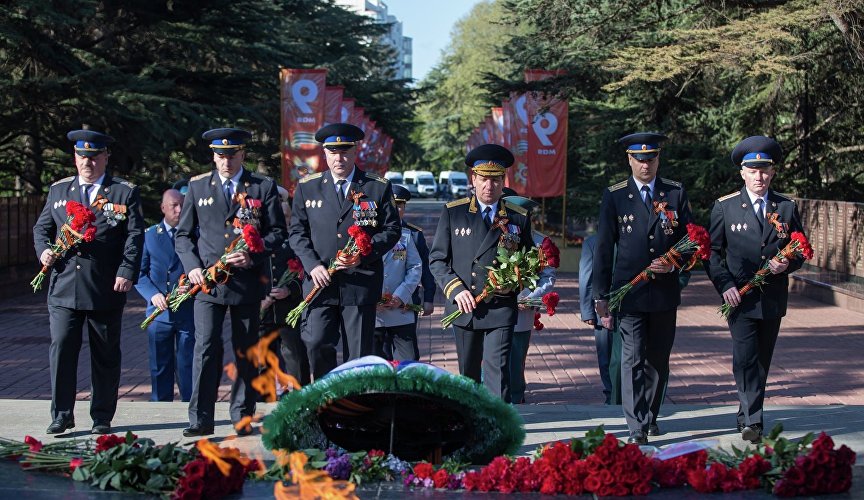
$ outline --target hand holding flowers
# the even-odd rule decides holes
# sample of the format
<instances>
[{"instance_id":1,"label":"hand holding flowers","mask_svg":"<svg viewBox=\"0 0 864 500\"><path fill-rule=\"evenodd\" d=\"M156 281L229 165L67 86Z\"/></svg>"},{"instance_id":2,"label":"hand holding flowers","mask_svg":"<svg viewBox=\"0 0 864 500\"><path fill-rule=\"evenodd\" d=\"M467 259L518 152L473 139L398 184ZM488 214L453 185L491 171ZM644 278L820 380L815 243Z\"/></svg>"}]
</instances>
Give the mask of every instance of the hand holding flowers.
<instances>
[{"instance_id":1,"label":"hand holding flowers","mask_svg":"<svg viewBox=\"0 0 864 500\"><path fill-rule=\"evenodd\" d=\"M55 242L42 255L42 268L30 284L33 288L34 293L41 289L44 280L57 258L64 256L71 249L82 242L90 242L95 238L96 228L93 224L95 220L95 214L82 204L69 199L66 204L67 220L59 229Z\"/></svg>"}]
</instances>

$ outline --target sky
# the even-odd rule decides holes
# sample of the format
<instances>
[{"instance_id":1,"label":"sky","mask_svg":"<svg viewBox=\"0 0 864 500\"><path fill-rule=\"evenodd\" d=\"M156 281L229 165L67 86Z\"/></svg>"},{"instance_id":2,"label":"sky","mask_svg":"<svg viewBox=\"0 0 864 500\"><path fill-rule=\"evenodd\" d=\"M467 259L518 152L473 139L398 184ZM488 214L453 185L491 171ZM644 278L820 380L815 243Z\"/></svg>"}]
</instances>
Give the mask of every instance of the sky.
<instances>
[{"instance_id":1,"label":"sky","mask_svg":"<svg viewBox=\"0 0 864 500\"><path fill-rule=\"evenodd\" d=\"M388 13L397 17L403 24L403 36L413 37L413 66L412 70L413 78L418 81L423 79L426 75L440 60L441 53L449 43L452 29L456 22L467 14L479 0L384 0L388 7Z\"/></svg>"}]
</instances>

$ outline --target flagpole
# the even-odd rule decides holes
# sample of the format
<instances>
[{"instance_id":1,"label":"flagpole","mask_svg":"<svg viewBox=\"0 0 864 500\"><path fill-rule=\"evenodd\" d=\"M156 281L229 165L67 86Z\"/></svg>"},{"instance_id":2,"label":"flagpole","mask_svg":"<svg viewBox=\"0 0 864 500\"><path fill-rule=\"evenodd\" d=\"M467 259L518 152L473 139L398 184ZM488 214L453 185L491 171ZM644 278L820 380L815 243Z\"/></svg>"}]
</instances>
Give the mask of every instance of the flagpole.
<instances>
[{"instance_id":1,"label":"flagpole","mask_svg":"<svg viewBox=\"0 0 864 500\"><path fill-rule=\"evenodd\" d=\"M563 188L562 211L562 248L567 248L566 231L566 220L567 182L567 165L566 156L565 156L565 164L564 173ZM565 151L565 155L566 155L566 150Z\"/></svg>"}]
</instances>

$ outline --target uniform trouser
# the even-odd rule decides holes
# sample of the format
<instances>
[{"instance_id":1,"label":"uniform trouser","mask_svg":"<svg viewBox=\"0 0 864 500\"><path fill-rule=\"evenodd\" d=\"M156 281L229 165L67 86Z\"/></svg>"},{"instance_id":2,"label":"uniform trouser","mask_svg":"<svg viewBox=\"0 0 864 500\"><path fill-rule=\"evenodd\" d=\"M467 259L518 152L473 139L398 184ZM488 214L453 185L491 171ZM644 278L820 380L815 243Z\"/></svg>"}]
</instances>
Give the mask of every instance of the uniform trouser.
<instances>
[{"instance_id":1,"label":"uniform trouser","mask_svg":"<svg viewBox=\"0 0 864 500\"><path fill-rule=\"evenodd\" d=\"M525 366L530 343L531 334L531 330L526 331L513 332L512 342L509 360L510 370L509 368L510 375L511 401L515 404L520 404L524 402L524 396L527 384L525 378Z\"/></svg>"},{"instance_id":2,"label":"uniform trouser","mask_svg":"<svg viewBox=\"0 0 864 500\"><path fill-rule=\"evenodd\" d=\"M222 330L226 313L230 311L231 321L231 341L234 352L237 375L232 384L229 413L232 421L236 423L244 417L253 415L258 394L251 385L253 380L258 374L257 368L245 355L248 348L256 344L258 340L259 316L259 304L224 305L195 299L194 306L195 328L195 342L193 368L193 390L189 406L189 416L190 424L197 423L204 427L214 426L215 405L223 369L223 347ZM236 355L237 351L244 353L242 357Z\"/></svg>"},{"instance_id":3,"label":"uniform trouser","mask_svg":"<svg viewBox=\"0 0 864 500\"><path fill-rule=\"evenodd\" d=\"M611 388L610 404L615 405L622 405L621 384L621 357L623 346L623 341L620 332L619 326L616 321L615 329L612 332L612 345L609 366L609 373Z\"/></svg>"},{"instance_id":4,"label":"uniform trouser","mask_svg":"<svg viewBox=\"0 0 864 500\"><path fill-rule=\"evenodd\" d=\"M733 342L733 349L732 353L733 371L740 403L737 418L738 423L744 425L763 424L763 406L768 373L782 318L762 319L741 318L733 315L728 322Z\"/></svg>"},{"instance_id":5,"label":"uniform trouser","mask_svg":"<svg viewBox=\"0 0 864 500\"><path fill-rule=\"evenodd\" d=\"M306 347L303 343L301 337L301 327L296 327L284 326L279 329L280 335L280 351L285 367L285 373L294 377L303 386L309 384L311 380L309 362Z\"/></svg>"},{"instance_id":6,"label":"uniform trouser","mask_svg":"<svg viewBox=\"0 0 864 500\"><path fill-rule=\"evenodd\" d=\"M415 361L419 360L419 349L417 337L417 330L416 323L387 327L376 327L374 333L373 354L388 360L411 360Z\"/></svg>"},{"instance_id":7,"label":"uniform trouser","mask_svg":"<svg viewBox=\"0 0 864 500\"><path fill-rule=\"evenodd\" d=\"M173 401L175 380L179 389L181 400L185 402L190 401L192 390L192 369L194 354L195 335L194 324L191 318L187 321L177 321L173 323L155 321L147 328L149 351L149 365L151 377L151 401Z\"/></svg>"},{"instance_id":8,"label":"uniform trouser","mask_svg":"<svg viewBox=\"0 0 864 500\"><path fill-rule=\"evenodd\" d=\"M92 420L111 421L116 410L121 369L121 354L120 339L123 308L108 310L88 311L48 305L51 342L49 350L50 373L52 390L51 413L52 419L59 417L72 419L76 395L78 376L77 371L79 354L82 344L82 328L86 325L90 354L92 392L90 412Z\"/></svg>"},{"instance_id":9,"label":"uniform trouser","mask_svg":"<svg viewBox=\"0 0 864 500\"><path fill-rule=\"evenodd\" d=\"M610 373L610 366L613 343L613 332L599 325L594 325L595 346L597 353L598 367L602 383L604 388L603 392L605 399L604 404L611 404L612 384Z\"/></svg>"},{"instance_id":10,"label":"uniform trouser","mask_svg":"<svg viewBox=\"0 0 864 500\"><path fill-rule=\"evenodd\" d=\"M340 339L340 332L345 331L345 354L343 362L372 354L374 330L376 315L375 304L359 306L320 306L307 308L301 338L306 347L313 377L317 380L336 367L336 346Z\"/></svg>"},{"instance_id":11,"label":"uniform trouser","mask_svg":"<svg viewBox=\"0 0 864 500\"><path fill-rule=\"evenodd\" d=\"M454 330L460 374L469 377L479 383L482 382L493 395L499 396L507 403L511 403L510 384L510 373L509 358L512 345L513 325L490 329L469 329L453 325Z\"/></svg>"},{"instance_id":12,"label":"uniform trouser","mask_svg":"<svg viewBox=\"0 0 864 500\"><path fill-rule=\"evenodd\" d=\"M668 311L644 313L622 313L618 315L623 343L622 350L621 376L622 380L622 403L624 415L630 432L639 431L647 432L648 426L656 420L663 399L665 382L668 378L669 368L669 359L675 336L677 309Z\"/></svg>"}]
</instances>

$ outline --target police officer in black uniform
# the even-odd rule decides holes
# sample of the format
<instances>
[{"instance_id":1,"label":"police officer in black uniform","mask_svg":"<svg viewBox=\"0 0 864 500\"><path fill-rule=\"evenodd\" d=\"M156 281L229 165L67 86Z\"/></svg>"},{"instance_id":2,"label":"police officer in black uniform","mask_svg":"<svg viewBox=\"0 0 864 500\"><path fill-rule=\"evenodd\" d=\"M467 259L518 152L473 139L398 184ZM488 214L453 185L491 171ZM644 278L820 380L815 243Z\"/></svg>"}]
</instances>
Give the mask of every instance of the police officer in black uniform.
<instances>
[{"instance_id":1,"label":"police officer in black uniform","mask_svg":"<svg viewBox=\"0 0 864 500\"><path fill-rule=\"evenodd\" d=\"M295 189L290 227L289 244L303 264L306 274L303 293L308 294L315 285L323 288L306 309L302 339L307 348L313 377L320 378L336 366L336 347L341 331L345 333L346 360L372 354L376 312L375 308L380 298L383 284L383 269L382 256L395 245L401 234L399 217L393 201L392 189L389 181L375 174L362 171L354 165L359 143L365 137L362 130L350 124L336 123L324 127L316 133L316 140L323 145L329 170L304 177ZM355 263L339 259L338 271L331 276L326 269L349 239L348 229L356 223L372 237L372 252Z\"/></svg>"},{"instance_id":2,"label":"police officer in black uniform","mask_svg":"<svg viewBox=\"0 0 864 500\"><path fill-rule=\"evenodd\" d=\"M505 173L515 160L512 153L502 146L487 143L474 149L467 155L465 163L472 171L472 183L475 189L475 195L448 203L442 211L430 255L430 268L445 297L445 313L450 314L458 309L463 313L453 322L460 373L478 382L482 380L492 394L501 396L505 402L510 402L509 361L513 330L517 320L517 290L502 290L492 296L492 300L475 303L475 296L481 293L487 282L488 271L485 267L495 265L499 244L511 244L519 248L530 248L533 244L530 220L525 209L501 199ZM506 218L506 224L495 225Z\"/></svg>"},{"instance_id":3,"label":"police officer in black uniform","mask_svg":"<svg viewBox=\"0 0 864 500\"><path fill-rule=\"evenodd\" d=\"M230 244L238 235L233 224L238 217L257 226L266 248L266 253L251 254L245 251L232 253L225 261L231 265L231 275L226 283L217 285L210 293L199 292L195 297L194 314L196 334L193 367L193 392L189 407L190 426L182 432L187 437L213 434L215 405L222 371L223 346L222 332L225 315L230 310L232 329L232 344L234 351L243 353L258 341L259 309L261 300L269 290L267 256L285 239L286 227L274 180L244 169L245 145L252 133L239 129L221 128L205 132L201 137L209 142L216 168L212 171L191 178L176 234L176 250L193 285L204 284L204 270L217 262ZM235 424L244 417L253 415L258 395L250 384L257 375L257 368L244 356L236 356L237 376L232 385L230 408L230 418ZM260 208L251 211L241 210L240 199L260 201ZM251 428L247 426L237 431L240 435L251 433Z\"/></svg>"},{"instance_id":4,"label":"police officer in black uniform","mask_svg":"<svg viewBox=\"0 0 864 500\"><path fill-rule=\"evenodd\" d=\"M716 200L712 210L710 228L712 251L708 267L709 276L726 304L734 306L728 322L733 342L733 370L740 403L737 418L737 428L745 441L759 442L763 429L763 404L768 373L782 318L786 313L788 296L788 275L801 267L803 259L774 259L777 252L788 244L793 231L803 231L796 205L794 201L771 190L770 186L775 173L775 165L782 162L782 148L772 139L761 135L743 139L734 149L731 156L733 165L739 169L745 187ZM748 282L767 260L770 271L766 284L742 296L738 290Z\"/></svg>"},{"instance_id":5,"label":"police officer in black uniform","mask_svg":"<svg viewBox=\"0 0 864 500\"><path fill-rule=\"evenodd\" d=\"M614 330L614 321L608 309L608 294L627 283L649 266L655 277L647 282L642 282L626 295L616 315L623 341L621 370L622 404L630 435L629 442L646 444L648 435L658 435L660 430L656 423L664 392L664 382L668 377L669 359L675 336L677 309L680 302L679 274L675 268L662 262L659 258L687 233L686 226L692 219L690 206L684 187L678 182L658 177L660 143L667 137L656 133L638 133L623 137L618 141L625 146L632 174L628 179L611 186L603 192L593 270L593 286L596 311L606 329Z\"/></svg>"},{"instance_id":6,"label":"police officer in black uniform","mask_svg":"<svg viewBox=\"0 0 864 500\"><path fill-rule=\"evenodd\" d=\"M74 143L74 158L78 174L55 182L50 188L45 206L33 229L36 254L42 264L52 266L49 279L48 302L51 342L49 352L52 391L51 414L53 420L46 432L56 435L75 426L73 410L75 402L78 358L82 342L82 328L86 324L91 355L92 393L90 412L93 422L92 433L107 435L116 409L121 367L120 325L127 294L139 274L144 227L138 187L105 172L109 158L108 145L114 142L113 137L91 130L76 130L68 133L67 138ZM50 250L59 230L67 220L66 201L75 201L89 207L96 213L96 232L94 241L81 243L60 258Z\"/></svg>"}]
</instances>

